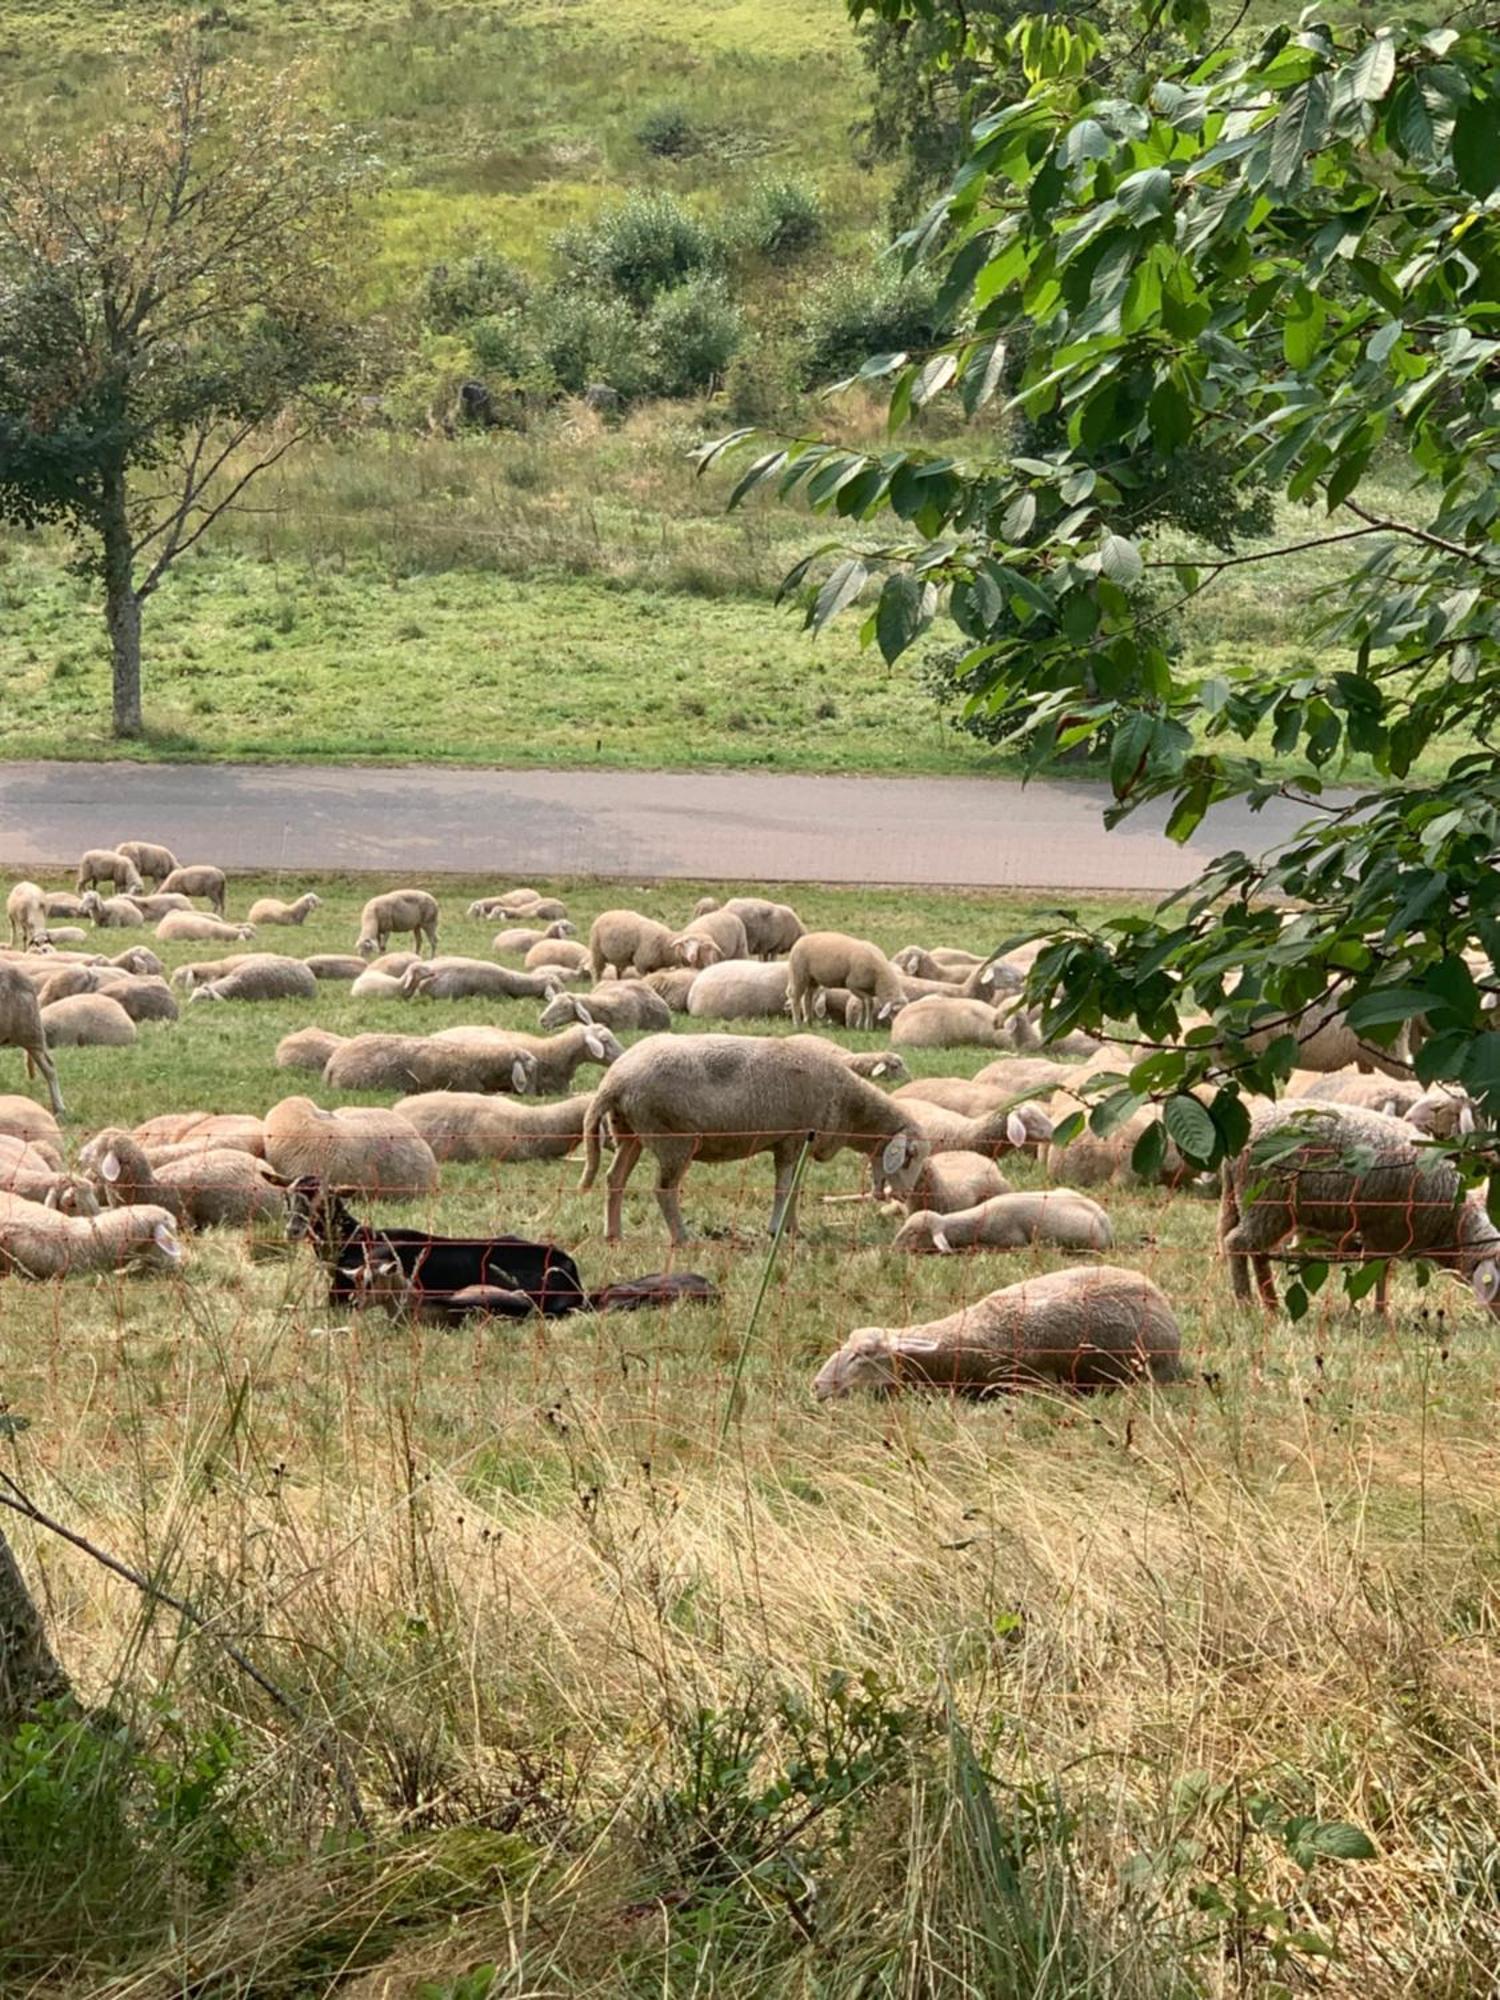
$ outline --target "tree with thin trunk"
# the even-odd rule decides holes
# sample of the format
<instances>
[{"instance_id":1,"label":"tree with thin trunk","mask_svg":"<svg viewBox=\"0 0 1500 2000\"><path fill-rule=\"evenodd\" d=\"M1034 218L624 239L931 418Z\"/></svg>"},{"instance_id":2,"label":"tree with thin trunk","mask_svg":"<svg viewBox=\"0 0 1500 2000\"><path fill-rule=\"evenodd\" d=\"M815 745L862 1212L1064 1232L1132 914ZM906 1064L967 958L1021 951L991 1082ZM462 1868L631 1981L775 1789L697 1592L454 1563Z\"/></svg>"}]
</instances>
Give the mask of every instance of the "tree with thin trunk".
<instances>
[{"instance_id":1,"label":"tree with thin trunk","mask_svg":"<svg viewBox=\"0 0 1500 2000\"><path fill-rule=\"evenodd\" d=\"M360 369L360 347L350 318L353 206L362 164L347 135L310 114L294 75L263 79L216 55L202 32L181 29L160 61L131 74L118 118L82 146L50 145L27 133L0 160L0 524L66 526L78 540L82 565L100 581L112 663L114 734L129 738L142 733L141 609L171 568L244 493L250 482L304 439L337 420Z\"/></svg>"}]
</instances>

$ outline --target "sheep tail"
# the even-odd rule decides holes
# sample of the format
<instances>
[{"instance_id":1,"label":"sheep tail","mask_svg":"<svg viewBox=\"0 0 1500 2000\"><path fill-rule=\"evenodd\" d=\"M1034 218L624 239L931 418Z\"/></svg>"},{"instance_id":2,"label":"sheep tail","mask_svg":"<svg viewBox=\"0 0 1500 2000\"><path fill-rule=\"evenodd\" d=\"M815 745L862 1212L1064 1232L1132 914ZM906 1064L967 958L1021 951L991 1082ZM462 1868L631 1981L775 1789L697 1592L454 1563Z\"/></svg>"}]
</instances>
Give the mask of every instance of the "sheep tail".
<instances>
[{"instance_id":1,"label":"sheep tail","mask_svg":"<svg viewBox=\"0 0 1500 2000\"><path fill-rule=\"evenodd\" d=\"M583 1122L584 1170L579 1183L579 1192L585 1192L592 1188L596 1180L601 1158L601 1129L608 1114L608 1106L600 1102L605 1094L603 1084L595 1091L585 1112Z\"/></svg>"}]
</instances>

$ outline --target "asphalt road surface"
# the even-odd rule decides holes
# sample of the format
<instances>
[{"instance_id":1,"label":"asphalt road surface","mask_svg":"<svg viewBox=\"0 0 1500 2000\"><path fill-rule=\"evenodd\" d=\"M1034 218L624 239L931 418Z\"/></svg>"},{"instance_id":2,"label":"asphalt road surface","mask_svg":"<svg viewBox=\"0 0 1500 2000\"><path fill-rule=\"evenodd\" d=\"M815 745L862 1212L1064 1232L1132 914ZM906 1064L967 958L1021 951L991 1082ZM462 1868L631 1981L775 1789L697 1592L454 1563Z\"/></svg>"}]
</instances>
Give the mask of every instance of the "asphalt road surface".
<instances>
[{"instance_id":1,"label":"asphalt road surface","mask_svg":"<svg viewBox=\"0 0 1500 2000\"><path fill-rule=\"evenodd\" d=\"M444 871L491 877L585 875L1165 893L1192 879L1210 857L1231 848L1262 852L1288 837L1306 815L1277 801L1255 815L1236 801L1214 810L1185 849L1162 837L1166 805L1145 808L1114 832L1103 828L1104 790L1087 782L974 779L791 776L751 773L484 770L441 766L166 765L41 762L0 764L0 864L9 872L71 862L87 847L132 838L164 840L182 859L286 874L345 869L419 881Z\"/></svg>"}]
</instances>

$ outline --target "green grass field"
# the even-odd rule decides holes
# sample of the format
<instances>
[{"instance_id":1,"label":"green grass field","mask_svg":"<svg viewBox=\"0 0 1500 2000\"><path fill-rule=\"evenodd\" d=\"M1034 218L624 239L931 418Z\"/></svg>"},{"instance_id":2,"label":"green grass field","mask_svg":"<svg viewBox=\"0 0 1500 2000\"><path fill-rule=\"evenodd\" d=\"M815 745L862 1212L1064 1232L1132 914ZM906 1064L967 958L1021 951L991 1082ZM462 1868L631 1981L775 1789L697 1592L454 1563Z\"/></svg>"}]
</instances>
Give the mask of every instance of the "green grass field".
<instances>
[{"instance_id":1,"label":"green grass field","mask_svg":"<svg viewBox=\"0 0 1500 2000\"><path fill-rule=\"evenodd\" d=\"M1496 1794L1494 1396L1500 1337L1459 1288L1398 1282L1389 1325L1325 1293L1301 1326L1234 1311L1212 1253L1212 1203L1159 1191L1105 1190L1120 1262L1150 1274L1180 1315L1189 1380L1088 1401L1038 1394L970 1407L935 1397L814 1406L809 1377L852 1326L919 1321L1056 1262L1055 1256L898 1259L889 1218L858 1202L848 1154L810 1178L801 1233L766 1276L767 1163L690 1171L685 1209L708 1232L686 1258L723 1288L719 1306L532 1328L444 1331L330 1314L309 1254L220 1232L193 1240L180 1278L0 1284L4 1473L50 1512L193 1602L299 1703L292 1722L199 1635L58 1540L4 1519L84 1701L109 1704L105 1731L56 1722L0 1754L0 1982L8 1993L486 1999L502 1994L1199 2000L1312 1992L1489 2000L1500 1826ZM534 1026L534 1005L357 1004L335 988L307 1006L195 1007L125 1051L61 1051L73 1134L171 1108L256 1109L317 1080L273 1067L275 1041L296 1025L400 1029L478 1017ZM568 1162L447 1168L436 1201L370 1212L549 1235L572 1246L590 1280L662 1267L666 1243L642 1169L618 1249L601 1243L601 1205ZM992 898L797 890L804 915L899 945L914 936L986 946L1030 911ZM340 879L309 926L258 940L295 951L348 947L366 882ZM580 926L608 899L680 919L699 887L558 885ZM445 948L483 950L489 931L458 914L483 884L445 883ZM336 1743L363 1797L369 1832L351 1836L330 1761ZM923 1070L968 1073L987 1058L975 1049L912 1057ZM232 911L271 884L237 882Z\"/></svg>"}]
</instances>

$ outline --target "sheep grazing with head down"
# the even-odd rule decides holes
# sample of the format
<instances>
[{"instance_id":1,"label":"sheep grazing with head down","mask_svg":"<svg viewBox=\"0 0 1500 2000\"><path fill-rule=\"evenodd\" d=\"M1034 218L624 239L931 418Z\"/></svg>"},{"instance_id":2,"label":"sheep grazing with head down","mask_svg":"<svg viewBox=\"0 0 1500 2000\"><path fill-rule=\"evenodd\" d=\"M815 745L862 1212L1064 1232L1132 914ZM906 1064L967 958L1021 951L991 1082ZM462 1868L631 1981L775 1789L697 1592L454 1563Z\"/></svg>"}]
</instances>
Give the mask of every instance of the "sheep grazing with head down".
<instances>
[{"instance_id":1,"label":"sheep grazing with head down","mask_svg":"<svg viewBox=\"0 0 1500 2000\"><path fill-rule=\"evenodd\" d=\"M793 1020L800 1025L811 1026L814 998L821 988L849 993L853 1001L845 1016L850 1027L869 1028L892 1020L906 1005L907 995L900 975L876 945L835 931L807 933L794 944L788 960L790 1005Z\"/></svg>"},{"instance_id":2,"label":"sheep grazing with head down","mask_svg":"<svg viewBox=\"0 0 1500 2000\"><path fill-rule=\"evenodd\" d=\"M256 899L248 912L247 921L254 925L302 926L310 914L322 907L322 899L314 892L306 892L292 902L270 897Z\"/></svg>"},{"instance_id":3,"label":"sheep grazing with head down","mask_svg":"<svg viewBox=\"0 0 1500 2000\"><path fill-rule=\"evenodd\" d=\"M1164 1382L1181 1378L1181 1331L1167 1299L1143 1273L1105 1265L1056 1271L1007 1287L940 1319L906 1328L858 1328L818 1371L812 1393L821 1402L863 1390L883 1394L917 1386L985 1396L1044 1384L1081 1390L1120 1386L1143 1379Z\"/></svg>"},{"instance_id":4,"label":"sheep grazing with head down","mask_svg":"<svg viewBox=\"0 0 1500 2000\"><path fill-rule=\"evenodd\" d=\"M727 960L746 959L749 955L746 928L740 918L727 908L696 917L671 939L675 961L680 965L701 969Z\"/></svg>"},{"instance_id":5,"label":"sheep grazing with head down","mask_svg":"<svg viewBox=\"0 0 1500 2000\"><path fill-rule=\"evenodd\" d=\"M326 1185L400 1198L435 1193L439 1184L438 1166L431 1149L407 1120L385 1109L348 1107L326 1111L304 1096L293 1096L273 1106L264 1119L266 1157L277 1173L288 1182L312 1176Z\"/></svg>"},{"instance_id":6,"label":"sheep grazing with head down","mask_svg":"<svg viewBox=\"0 0 1500 2000\"><path fill-rule=\"evenodd\" d=\"M222 869L207 863L177 867L160 884L161 892L172 892L207 901L217 916L223 920L227 911L227 877Z\"/></svg>"},{"instance_id":7,"label":"sheep grazing with head down","mask_svg":"<svg viewBox=\"0 0 1500 2000\"><path fill-rule=\"evenodd\" d=\"M155 889L166 881L179 866L171 850L158 843L139 841L125 841L117 844L115 852L125 857L135 868L143 883L149 881Z\"/></svg>"},{"instance_id":8,"label":"sheep grazing with head down","mask_svg":"<svg viewBox=\"0 0 1500 2000\"><path fill-rule=\"evenodd\" d=\"M1113 1247L1112 1227L1105 1209L1088 1197L1072 1189L999 1193L971 1207L947 1213L922 1209L909 1214L897 1232L893 1247L908 1252L942 1254L987 1250L1011 1251L1038 1244L1074 1251L1101 1251Z\"/></svg>"},{"instance_id":9,"label":"sheep grazing with head down","mask_svg":"<svg viewBox=\"0 0 1500 2000\"><path fill-rule=\"evenodd\" d=\"M98 882L107 882L117 891L127 894L140 893L144 886L140 874L132 861L118 851L110 849L92 849L85 852L79 863L75 888L79 896Z\"/></svg>"},{"instance_id":10,"label":"sheep grazing with head down","mask_svg":"<svg viewBox=\"0 0 1500 2000\"><path fill-rule=\"evenodd\" d=\"M622 977L631 974L642 976L683 964L675 949L674 934L667 926L630 909L610 909L596 917L590 929L586 958L596 985L609 976ZM532 952L527 954L527 965L534 963Z\"/></svg>"},{"instance_id":11,"label":"sheep grazing with head down","mask_svg":"<svg viewBox=\"0 0 1500 2000\"><path fill-rule=\"evenodd\" d=\"M10 1193L0 1193L0 1271L42 1281L139 1265L149 1269L174 1269L183 1256L173 1217L166 1209L153 1205L110 1210L91 1216L71 1215Z\"/></svg>"},{"instance_id":12,"label":"sheep grazing with head down","mask_svg":"<svg viewBox=\"0 0 1500 2000\"><path fill-rule=\"evenodd\" d=\"M48 916L46 898L38 885L29 881L21 881L14 885L8 894L6 907L12 947L24 949L46 938L48 929Z\"/></svg>"},{"instance_id":13,"label":"sheep grazing with head down","mask_svg":"<svg viewBox=\"0 0 1500 2000\"><path fill-rule=\"evenodd\" d=\"M431 956L437 956L439 907L431 893L416 889L400 889L372 897L363 906L355 950L362 957L373 960L385 952L391 935L411 933L419 956L425 947Z\"/></svg>"},{"instance_id":14,"label":"sheep grazing with head down","mask_svg":"<svg viewBox=\"0 0 1500 2000\"><path fill-rule=\"evenodd\" d=\"M678 1191L689 1164L740 1161L770 1151L776 1169L771 1229L795 1223L794 1176L805 1144L814 1160L826 1160L847 1147L878 1158L881 1174L900 1193L913 1183L929 1150L897 1104L877 1087L854 1074L836 1055L800 1038L796 1041L733 1035L657 1036L639 1042L612 1064L595 1093L584 1124L585 1169L580 1188L591 1188L599 1172L603 1129L612 1130L617 1150L607 1179L606 1234L611 1242L621 1237L624 1189L644 1149L657 1157L657 1199L674 1244L687 1241Z\"/></svg>"}]
</instances>

